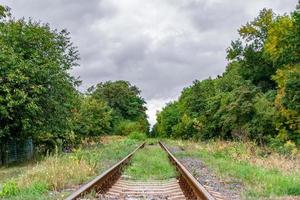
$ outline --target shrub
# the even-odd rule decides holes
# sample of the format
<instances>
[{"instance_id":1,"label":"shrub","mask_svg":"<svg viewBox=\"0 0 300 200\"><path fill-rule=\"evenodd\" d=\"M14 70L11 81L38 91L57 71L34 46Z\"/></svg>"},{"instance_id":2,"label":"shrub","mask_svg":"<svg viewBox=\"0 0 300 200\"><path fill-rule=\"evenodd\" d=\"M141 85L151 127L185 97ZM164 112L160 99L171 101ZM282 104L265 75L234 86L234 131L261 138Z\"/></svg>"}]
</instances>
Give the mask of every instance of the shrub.
<instances>
[{"instance_id":1,"label":"shrub","mask_svg":"<svg viewBox=\"0 0 300 200\"><path fill-rule=\"evenodd\" d=\"M280 138L276 137L275 139L271 138L270 143L270 147L275 151L281 154L286 155L293 155L297 154L298 150L298 149L295 143L289 140L285 142L283 142Z\"/></svg>"}]
</instances>

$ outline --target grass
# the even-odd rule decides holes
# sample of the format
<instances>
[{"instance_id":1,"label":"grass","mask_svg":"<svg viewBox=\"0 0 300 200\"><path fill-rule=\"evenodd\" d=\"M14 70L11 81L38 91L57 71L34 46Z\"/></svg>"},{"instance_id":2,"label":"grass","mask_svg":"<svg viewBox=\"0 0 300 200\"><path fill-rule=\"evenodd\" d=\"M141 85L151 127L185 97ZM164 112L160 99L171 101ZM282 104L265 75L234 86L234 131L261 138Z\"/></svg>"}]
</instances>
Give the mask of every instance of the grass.
<instances>
[{"instance_id":1,"label":"grass","mask_svg":"<svg viewBox=\"0 0 300 200\"><path fill-rule=\"evenodd\" d=\"M7 167L0 167L0 186L8 180L12 178L17 177L25 171L31 168L32 167L31 164L26 165L22 164L23 165L18 164L20 165L14 165Z\"/></svg>"},{"instance_id":2,"label":"grass","mask_svg":"<svg viewBox=\"0 0 300 200\"><path fill-rule=\"evenodd\" d=\"M0 199L7 199L11 200L18 199L63 199L70 193L65 191L67 189L73 188L91 179L124 157L136 148L139 143L138 141L115 136L102 138L100 142L89 143L89 145L84 145L80 148L76 149L73 153L65 154L57 154L45 157L44 159L37 163L29 165L31 167L18 166L3 168L0 169L0 174L4 174L5 176L0 182Z\"/></svg>"},{"instance_id":3,"label":"grass","mask_svg":"<svg viewBox=\"0 0 300 200\"><path fill-rule=\"evenodd\" d=\"M185 150L174 154L178 157L193 157L201 159L208 167L212 169L222 178L233 178L239 180L245 187L244 193L242 194L244 199L274 198L280 196L293 196L300 195L300 158L298 154L291 157L283 156L271 151L272 150L261 148L251 143L228 142L220 141L212 141L204 143L198 143L178 141L170 141L167 143L180 146Z\"/></svg>"},{"instance_id":4,"label":"grass","mask_svg":"<svg viewBox=\"0 0 300 200\"><path fill-rule=\"evenodd\" d=\"M162 180L172 178L177 176L176 170L175 169L169 162L169 160L166 153L158 146L156 145L152 145L154 146L146 146L142 149L137 152L136 153L132 159L131 164L127 169L126 167L124 174L127 175L136 180Z\"/></svg>"}]
</instances>

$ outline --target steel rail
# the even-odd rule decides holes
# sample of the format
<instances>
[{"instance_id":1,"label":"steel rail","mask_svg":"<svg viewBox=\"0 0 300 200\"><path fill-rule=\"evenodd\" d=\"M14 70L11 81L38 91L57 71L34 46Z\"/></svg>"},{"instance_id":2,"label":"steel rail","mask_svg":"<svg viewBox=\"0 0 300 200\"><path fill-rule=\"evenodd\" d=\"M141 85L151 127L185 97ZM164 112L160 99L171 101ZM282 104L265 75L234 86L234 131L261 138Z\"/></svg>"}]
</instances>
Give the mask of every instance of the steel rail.
<instances>
[{"instance_id":1,"label":"steel rail","mask_svg":"<svg viewBox=\"0 0 300 200\"><path fill-rule=\"evenodd\" d=\"M181 177L179 179L179 183L188 198L188 199L199 200L215 200L215 198L198 182L190 173L176 158L162 142L159 142L160 145L167 153L172 164L173 163L174 164Z\"/></svg>"},{"instance_id":2,"label":"steel rail","mask_svg":"<svg viewBox=\"0 0 300 200\"><path fill-rule=\"evenodd\" d=\"M145 142L139 146L131 153L123 159L113 166L86 184L81 187L73 193L68 197L67 196L66 200L75 200L94 190L99 191L103 191L107 190L110 186L114 184L114 182L118 179L122 172L123 167L127 165L135 152L141 148L143 148L145 144Z\"/></svg>"}]
</instances>

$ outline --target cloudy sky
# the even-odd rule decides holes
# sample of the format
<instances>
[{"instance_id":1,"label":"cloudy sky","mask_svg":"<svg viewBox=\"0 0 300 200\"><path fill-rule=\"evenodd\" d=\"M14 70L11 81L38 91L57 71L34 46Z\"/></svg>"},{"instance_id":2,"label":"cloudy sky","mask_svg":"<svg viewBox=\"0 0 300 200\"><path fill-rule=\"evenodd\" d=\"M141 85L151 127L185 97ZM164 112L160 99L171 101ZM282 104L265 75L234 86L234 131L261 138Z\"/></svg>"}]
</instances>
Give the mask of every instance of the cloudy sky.
<instances>
[{"instance_id":1,"label":"cloudy sky","mask_svg":"<svg viewBox=\"0 0 300 200\"><path fill-rule=\"evenodd\" d=\"M99 82L122 79L127 80L136 85L142 90L142 95L148 103L148 113L151 123L154 123L156 110L161 108L166 102L176 99L183 88L189 85L196 79L200 80L209 77L213 77L223 72L226 65L225 50L237 36L237 30L241 25L254 18L263 7L271 8L276 12L282 14L292 12L298 0L253 0L249 1L241 0L0 0L0 3L11 7L13 16L19 18L24 16L50 23L51 27L59 29L65 28L71 32L72 40L79 49L81 56L80 66L72 71L73 75L80 77L83 83L79 90L83 91L88 87Z\"/></svg>"}]
</instances>

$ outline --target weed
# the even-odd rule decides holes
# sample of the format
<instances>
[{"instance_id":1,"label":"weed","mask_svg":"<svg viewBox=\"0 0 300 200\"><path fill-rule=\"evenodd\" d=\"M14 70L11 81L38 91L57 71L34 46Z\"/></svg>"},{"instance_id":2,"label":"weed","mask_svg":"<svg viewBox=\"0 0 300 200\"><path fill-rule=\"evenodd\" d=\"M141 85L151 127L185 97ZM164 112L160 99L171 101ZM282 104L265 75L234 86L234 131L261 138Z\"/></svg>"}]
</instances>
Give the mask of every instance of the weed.
<instances>
[{"instance_id":1,"label":"weed","mask_svg":"<svg viewBox=\"0 0 300 200\"><path fill-rule=\"evenodd\" d=\"M86 178L91 176L95 174L95 169L83 160L72 159L72 157L63 155L62 156L58 155L54 155L45 159L44 161L38 164L32 169L28 171L22 176L20 177L19 184L23 186L29 186L37 182L46 182L49 186L51 190L57 190L69 187L73 184L83 183Z\"/></svg>"},{"instance_id":2,"label":"weed","mask_svg":"<svg viewBox=\"0 0 300 200\"><path fill-rule=\"evenodd\" d=\"M0 197L7 196L14 196L18 194L20 190L15 181L9 180L11 181L6 182L3 186L1 191L0 192Z\"/></svg>"},{"instance_id":3,"label":"weed","mask_svg":"<svg viewBox=\"0 0 300 200\"><path fill-rule=\"evenodd\" d=\"M134 140L117 137L105 137L105 143L98 143L95 141L90 141L82 147L77 149L73 153L49 155L34 165L29 167L22 167L21 165L19 170L17 166L11 169L9 168L0 168L0 175L4 174L6 178L2 181L3 185L2 190L0 185L1 194L3 198L12 200L15 199L51 199L64 198L65 193L62 191L65 189L70 188L88 181L124 157L136 148L139 142ZM19 172L14 176L9 177L8 175L13 175L13 172Z\"/></svg>"},{"instance_id":4,"label":"weed","mask_svg":"<svg viewBox=\"0 0 300 200\"><path fill-rule=\"evenodd\" d=\"M133 178L133 179L142 180L147 180L151 179L160 180L176 177L177 175L175 168L171 165L168 158L166 153L158 146L146 146L146 147L140 150L135 154L133 158L130 166L126 169L125 170L125 175L127 175Z\"/></svg>"},{"instance_id":5,"label":"weed","mask_svg":"<svg viewBox=\"0 0 300 200\"><path fill-rule=\"evenodd\" d=\"M245 198L250 199L257 199L263 197L269 197L289 195L300 195L300 165L298 165L300 159L297 154L292 158L281 155L268 149L263 149L252 143L226 142L224 141L212 141L204 143L201 142L197 143L186 141L182 141L177 143L182 146L186 151L175 153L176 157L195 157L201 159L210 168L222 177L227 178L234 178L241 181L245 187ZM169 141L169 144L176 144L178 141ZM263 153L264 150L268 153Z\"/></svg>"}]
</instances>

